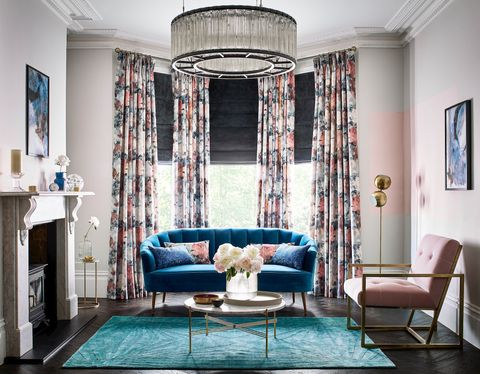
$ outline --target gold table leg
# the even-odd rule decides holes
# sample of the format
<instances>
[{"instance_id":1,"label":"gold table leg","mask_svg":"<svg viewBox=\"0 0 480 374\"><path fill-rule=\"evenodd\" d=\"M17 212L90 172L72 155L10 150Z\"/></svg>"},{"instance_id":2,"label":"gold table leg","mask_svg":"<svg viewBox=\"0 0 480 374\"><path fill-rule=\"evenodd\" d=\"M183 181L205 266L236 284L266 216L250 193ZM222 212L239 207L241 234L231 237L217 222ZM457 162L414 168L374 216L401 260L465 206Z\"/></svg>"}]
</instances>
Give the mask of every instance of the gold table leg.
<instances>
[{"instance_id":1,"label":"gold table leg","mask_svg":"<svg viewBox=\"0 0 480 374\"><path fill-rule=\"evenodd\" d=\"M97 281L98 269L98 262L95 262L95 304L98 304L98 298L97 288L98 279Z\"/></svg>"},{"instance_id":2,"label":"gold table leg","mask_svg":"<svg viewBox=\"0 0 480 374\"><path fill-rule=\"evenodd\" d=\"M187 309L189 310L189 353L193 352L192 351L192 319L191 308Z\"/></svg>"},{"instance_id":3,"label":"gold table leg","mask_svg":"<svg viewBox=\"0 0 480 374\"><path fill-rule=\"evenodd\" d=\"M79 297L78 304L78 308L80 309L95 308L99 308L98 295L98 260L94 261L83 261L83 298ZM87 264L92 263L94 264L94 299L87 300L87 287L86 272Z\"/></svg>"},{"instance_id":4,"label":"gold table leg","mask_svg":"<svg viewBox=\"0 0 480 374\"><path fill-rule=\"evenodd\" d=\"M274 336L275 340L277 338L276 333L276 322L277 324L276 316L276 312L275 310L273 315L274 317Z\"/></svg>"},{"instance_id":5,"label":"gold table leg","mask_svg":"<svg viewBox=\"0 0 480 374\"><path fill-rule=\"evenodd\" d=\"M208 320L209 316L208 318L208 313L205 314L206 330L206 336L208 336Z\"/></svg>"},{"instance_id":6,"label":"gold table leg","mask_svg":"<svg viewBox=\"0 0 480 374\"><path fill-rule=\"evenodd\" d=\"M277 339L276 328L276 311L273 312L273 320L269 318L269 310L265 309L263 313L265 319L255 321L239 323L234 323L212 316L205 312L204 316L205 318L205 330L202 329L192 330L192 310L190 306L188 309L189 323L189 353L192 353L192 335L203 335L207 336L211 333L215 332L219 332L237 329L247 333L261 337L265 339L265 357L268 358L269 328L269 324L273 323L274 331L274 338ZM262 326L265 325L265 333L257 330L251 328L254 326ZM209 320L224 326L220 327L209 327Z\"/></svg>"},{"instance_id":7,"label":"gold table leg","mask_svg":"<svg viewBox=\"0 0 480 374\"><path fill-rule=\"evenodd\" d=\"M83 273L84 277L84 304L86 304L86 262L83 263L84 271L84 275Z\"/></svg>"},{"instance_id":8,"label":"gold table leg","mask_svg":"<svg viewBox=\"0 0 480 374\"><path fill-rule=\"evenodd\" d=\"M268 309L266 309L265 312L265 324L266 328L265 337L266 346L265 347L265 357L268 358L268 322Z\"/></svg>"}]
</instances>

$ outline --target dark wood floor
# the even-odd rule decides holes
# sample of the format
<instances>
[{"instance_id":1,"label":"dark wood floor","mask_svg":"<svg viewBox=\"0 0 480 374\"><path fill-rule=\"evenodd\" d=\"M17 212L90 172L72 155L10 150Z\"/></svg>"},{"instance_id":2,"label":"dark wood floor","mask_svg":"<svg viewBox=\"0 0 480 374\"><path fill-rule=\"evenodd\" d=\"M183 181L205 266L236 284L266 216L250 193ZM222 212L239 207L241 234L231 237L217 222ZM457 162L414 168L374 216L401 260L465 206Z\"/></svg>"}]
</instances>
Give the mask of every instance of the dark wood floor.
<instances>
[{"instance_id":1,"label":"dark wood floor","mask_svg":"<svg viewBox=\"0 0 480 374\"><path fill-rule=\"evenodd\" d=\"M398 374L443 373L447 374L466 373L480 373L480 351L465 341L464 350L426 350L404 351L384 351L396 365L397 369L353 369L331 370L303 370L277 371L282 372L312 373L316 372L329 373L383 373L390 372ZM62 369L62 364L108 320L112 315L130 315L151 316L150 299L126 301L118 302L107 300L101 300L101 307L95 310L84 310L80 313L95 313L99 316L81 333L43 366L35 365L6 365L0 366L0 373L31 374L49 374L60 372L67 374L72 373L102 373L106 372L119 373L133 373L138 374L146 372L152 373L160 371L138 370L72 370ZM317 298L308 295L309 316L346 316L346 304L345 300ZM183 304L186 294L168 294L166 304L161 304L161 298L157 298L156 316L186 316ZM375 313L372 317L388 323L398 323L402 320L406 320L406 314L400 311L384 310ZM297 296L297 303L292 305L290 294L285 295L288 306L277 315L282 316L303 316L301 298ZM403 333L399 332L394 335L368 334L375 340L395 337L403 341L412 341ZM435 339L450 339L454 338L453 334L447 329L440 325L436 334ZM421 315L413 322L424 323L430 318L425 315ZM188 371L166 370L165 373L193 373L196 371ZM355 319L358 321L358 312ZM305 353L308 354L308 346ZM266 370L260 373L268 373Z\"/></svg>"}]
</instances>

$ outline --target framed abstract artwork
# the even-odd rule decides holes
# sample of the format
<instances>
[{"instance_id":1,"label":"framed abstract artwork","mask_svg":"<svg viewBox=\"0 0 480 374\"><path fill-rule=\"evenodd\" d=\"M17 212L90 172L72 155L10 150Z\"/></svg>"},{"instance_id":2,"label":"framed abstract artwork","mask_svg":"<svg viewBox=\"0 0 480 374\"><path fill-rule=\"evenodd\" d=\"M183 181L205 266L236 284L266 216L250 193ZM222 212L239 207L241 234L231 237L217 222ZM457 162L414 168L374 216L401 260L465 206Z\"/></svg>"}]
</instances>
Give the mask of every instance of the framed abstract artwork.
<instances>
[{"instance_id":1,"label":"framed abstract artwork","mask_svg":"<svg viewBox=\"0 0 480 374\"><path fill-rule=\"evenodd\" d=\"M27 155L45 157L49 157L49 101L49 77L27 64L26 69L26 128L27 150Z\"/></svg>"},{"instance_id":2,"label":"framed abstract artwork","mask_svg":"<svg viewBox=\"0 0 480 374\"><path fill-rule=\"evenodd\" d=\"M445 190L471 190L471 100L466 100L445 109Z\"/></svg>"}]
</instances>

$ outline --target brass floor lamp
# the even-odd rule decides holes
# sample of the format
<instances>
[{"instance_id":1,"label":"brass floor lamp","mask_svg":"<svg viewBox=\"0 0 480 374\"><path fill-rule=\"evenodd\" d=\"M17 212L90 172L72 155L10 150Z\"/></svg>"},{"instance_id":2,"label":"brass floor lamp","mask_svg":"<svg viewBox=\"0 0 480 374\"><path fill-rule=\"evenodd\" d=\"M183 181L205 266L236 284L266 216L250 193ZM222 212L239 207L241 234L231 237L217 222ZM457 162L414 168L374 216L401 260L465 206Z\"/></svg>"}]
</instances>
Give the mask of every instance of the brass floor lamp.
<instances>
[{"instance_id":1,"label":"brass floor lamp","mask_svg":"<svg viewBox=\"0 0 480 374\"><path fill-rule=\"evenodd\" d=\"M386 175L377 175L374 180L374 184L378 190L373 192L371 196L371 201L374 206L380 208L379 227L379 261L380 267L379 271L382 272L382 266L381 268L382 262L382 208L386 205L387 201L387 194L383 191L390 187L391 183L391 178Z\"/></svg>"}]
</instances>

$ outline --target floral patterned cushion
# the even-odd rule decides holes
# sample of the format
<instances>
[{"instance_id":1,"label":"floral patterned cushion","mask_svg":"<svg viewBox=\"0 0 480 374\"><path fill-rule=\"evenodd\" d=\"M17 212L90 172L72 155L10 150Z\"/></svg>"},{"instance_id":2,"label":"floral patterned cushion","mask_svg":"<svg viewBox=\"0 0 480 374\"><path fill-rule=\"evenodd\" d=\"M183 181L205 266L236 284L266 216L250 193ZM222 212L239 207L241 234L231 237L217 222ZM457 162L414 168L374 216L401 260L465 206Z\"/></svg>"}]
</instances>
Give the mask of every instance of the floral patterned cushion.
<instances>
[{"instance_id":1,"label":"floral patterned cushion","mask_svg":"<svg viewBox=\"0 0 480 374\"><path fill-rule=\"evenodd\" d=\"M195 264L210 264L209 253L209 240L194 242L180 243L164 242L165 247L170 248L181 246L186 247L190 254L193 258Z\"/></svg>"},{"instance_id":2,"label":"floral patterned cushion","mask_svg":"<svg viewBox=\"0 0 480 374\"><path fill-rule=\"evenodd\" d=\"M272 259L276 252L279 247L284 244L292 245L295 243L283 243L279 244L250 244L258 248L260 252L260 256L264 259L264 264L272 263Z\"/></svg>"},{"instance_id":3,"label":"floral patterned cushion","mask_svg":"<svg viewBox=\"0 0 480 374\"><path fill-rule=\"evenodd\" d=\"M156 247L149 246L150 249L154 256L156 265L156 269L160 269L174 266L192 264L194 263L194 260L190 253L185 246L180 246L172 248Z\"/></svg>"}]
</instances>

